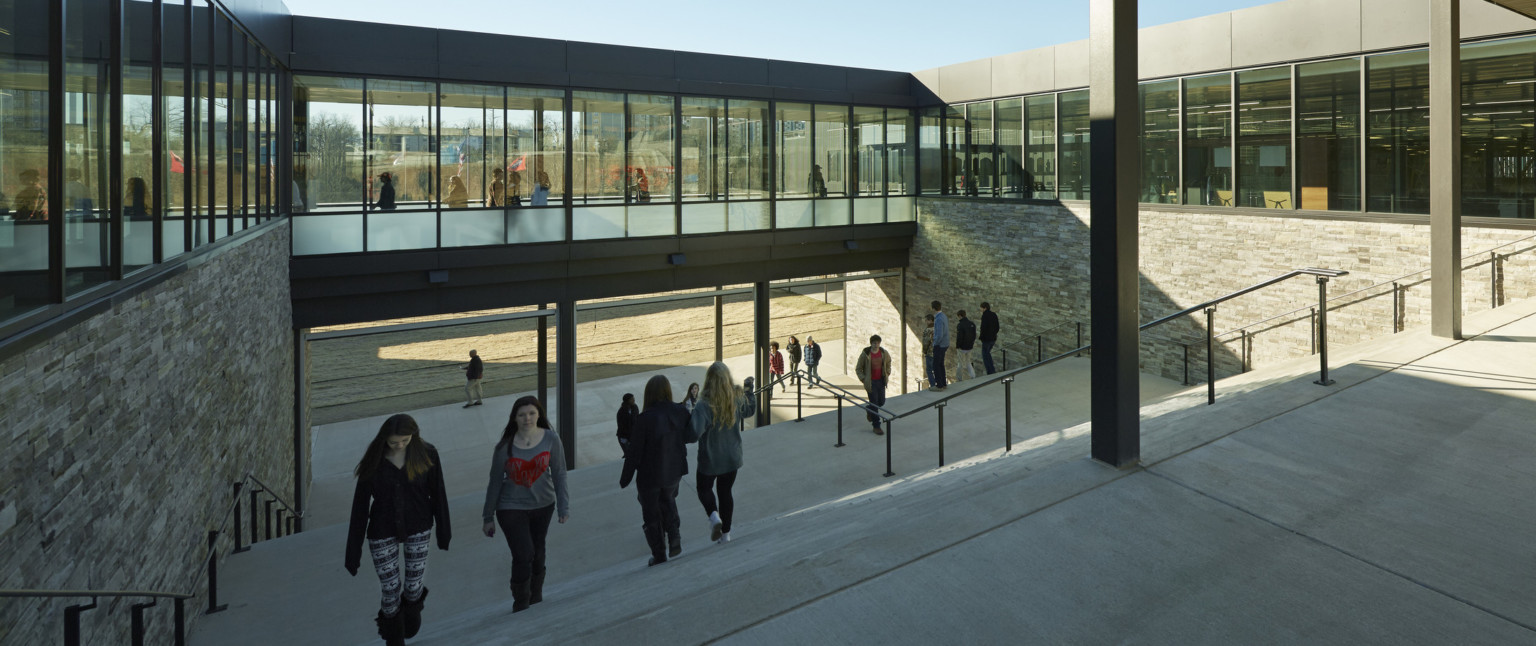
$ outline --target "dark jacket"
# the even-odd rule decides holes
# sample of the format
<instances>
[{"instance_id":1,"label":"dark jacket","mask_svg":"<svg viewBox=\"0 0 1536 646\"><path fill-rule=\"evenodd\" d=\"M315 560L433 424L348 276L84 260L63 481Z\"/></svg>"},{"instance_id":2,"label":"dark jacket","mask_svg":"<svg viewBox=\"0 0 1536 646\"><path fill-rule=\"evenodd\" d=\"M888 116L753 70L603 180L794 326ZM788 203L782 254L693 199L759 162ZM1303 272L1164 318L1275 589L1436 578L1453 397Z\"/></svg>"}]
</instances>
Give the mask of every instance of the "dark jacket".
<instances>
[{"instance_id":1,"label":"dark jacket","mask_svg":"<svg viewBox=\"0 0 1536 646\"><path fill-rule=\"evenodd\" d=\"M818 366L822 353L820 344L815 345L807 345L805 349L805 362L807 366Z\"/></svg>"},{"instance_id":2,"label":"dark jacket","mask_svg":"<svg viewBox=\"0 0 1536 646\"><path fill-rule=\"evenodd\" d=\"M802 349L800 343L789 343L786 348L791 363L796 364L800 363L802 358Z\"/></svg>"},{"instance_id":3,"label":"dark jacket","mask_svg":"<svg viewBox=\"0 0 1536 646\"><path fill-rule=\"evenodd\" d=\"M985 343L996 341L1000 326L998 316L993 312L988 310L983 312L981 322L980 329L979 340Z\"/></svg>"},{"instance_id":4,"label":"dark jacket","mask_svg":"<svg viewBox=\"0 0 1536 646\"><path fill-rule=\"evenodd\" d=\"M393 210L396 208L395 201L395 191L391 183L384 183L380 189L379 193L379 197L374 206L379 210Z\"/></svg>"},{"instance_id":5,"label":"dark jacket","mask_svg":"<svg viewBox=\"0 0 1536 646\"><path fill-rule=\"evenodd\" d=\"M447 499L440 460L435 448L428 444L426 449L433 466L414 481L409 480L404 471L385 460L366 481L361 479L356 484L346 547L345 565L349 572L355 572L360 564L364 538L372 539L395 538L403 542L406 537L436 527L437 543L440 549L447 550L451 536Z\"/></svg>"},{"instance_id":6,"label":"dark jacket","mask_svg":"<svg viewBox=\"0 0 1536 646\"><path fill-rule=\"evenodd\" d=\"M630 436L630 444L625 454L620 486L625 488L634 477L638 488L644 490L677 487L682 476L688 473L687 453L688 427L691 413L680 403L664 402L649 407L638 416Z\"/></svg>"},{"instance_id":7,"label":"dark jacket","mask_svg":"<svg viewBox=\"0 0 1536 646\"><path fill-rule=\"evenodd\" d=\"M957 324L956 348L963 351L968 351L973 349L977 336L976 326L972 321L967 318L961 318Z\"/></svg>"},{"instance_id":8,"label":"dark jacket","mask_svg":"<svg viewBox=\"0 0 1536 646\"><path fill-rule=\"evenodd\" d=\"M483 378L483 362L480 357L476 356L471 358L466 371L467 379L473 380Z\"/></svg>"},{"instance_id":9,"label":"dark jacket","mask_svg":"<svg viewBox=\"0 0 1536 646\"><path fill-rule=\"evenodd\" d=\"M638 406L621 404L620 408L616 414L616 423L617 427L616 436L622 445L627 445L631 437L633 427L639 414Z\"/></svg>"}]
</instances>

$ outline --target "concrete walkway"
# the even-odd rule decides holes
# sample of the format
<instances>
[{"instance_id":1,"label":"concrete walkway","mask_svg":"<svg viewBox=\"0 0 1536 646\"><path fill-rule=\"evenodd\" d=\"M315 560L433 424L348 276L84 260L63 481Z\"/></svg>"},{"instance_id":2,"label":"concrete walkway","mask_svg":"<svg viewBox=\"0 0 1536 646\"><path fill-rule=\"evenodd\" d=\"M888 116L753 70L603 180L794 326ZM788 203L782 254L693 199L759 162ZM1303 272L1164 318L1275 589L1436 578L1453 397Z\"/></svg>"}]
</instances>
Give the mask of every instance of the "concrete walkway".
<instances>
[{"instance_id":1,"label":"concrete walkway","mask_svg":"<svg viewBox=\"0 0 1536 646\"><path fill-rule=\"evenodd\" d=\"M1118 471L1087 460L1087 423L1017 433L1014 452L1001 452L998 414L953 405L946 420L950 466L936 470L936 419L919 415L900 422L892 435L894 479L883 478L884 438L845 428L846 448L830 448L835 425L827 415L747 433L734 542L713 546L700 538L708 528L684 485L684 555L662 567L646 568L634 494L616 489L617 465L600 465L572 472L573 520L550 531L550 579L543 604L513 617L508 612L506 546L477 535L480 496L472 492L453 500L454 549L432 553L428 618L416 644L609 643L613 644L750 643L1245 643L1536 644L1536 513L1536 437L1528 423L1536 414L1536 304L1520 303L1468 318L1469 341L1453 342L1413 332L1335 352L1334 387L1314 386L1316 363L1305 361L1223 380L1216 405L1204 406L1204 389L1174 394L1143 408L1143 466ZM344 527L336 525L261 544L228 560L221 574L230 611L201 619L193 643L371 643L377 584L369 572L351 579L340 569ZM1084 362L1069 362L1047 381L1066 382L1087 371ZM898 411L935 396L920 392L891 401ZM1015 414L1030 387L1015 383Z\"/></svg>"}]
</instances>

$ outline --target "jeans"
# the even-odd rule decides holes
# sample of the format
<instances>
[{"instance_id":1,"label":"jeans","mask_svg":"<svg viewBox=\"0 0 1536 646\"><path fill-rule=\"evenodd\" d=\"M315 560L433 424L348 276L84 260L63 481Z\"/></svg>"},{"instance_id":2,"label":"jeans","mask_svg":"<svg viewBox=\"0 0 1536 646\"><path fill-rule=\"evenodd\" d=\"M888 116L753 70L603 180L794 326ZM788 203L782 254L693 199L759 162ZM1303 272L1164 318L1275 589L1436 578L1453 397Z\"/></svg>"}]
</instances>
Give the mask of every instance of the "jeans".
<instances>
[{"instance_id":1,"label":"jeans","mask_svg":"<svg viewBox=\"0 0 1536 646\"><path fill-rule=\"evenodd\" d=\"M496 511L496 519L502 530L512 555L512 572L511 581L514 585L522 581L529 581L535 569L542 569L545 561L545 540L556 505L552 504L543 508L527 510L516 509Z\"/></svg>"},{"instance_id":2,"label":"jeans","mask_svg":"<svg viewBox=\"0 0 1536 646\"><path fill-rule=\"evenodd\" d=\"M809 378L819 380L819 376L817 371L818 365L814 364L806 363L807 374Z\"/></svg>"},{"instance_id":3,"label":"jeans","mask_svg":"<svg viewBox=\"0 0 1536 646\"><path fill-rule=\"evenodd\" d=\"M680 521L676 503L678 487L674 486L651 489L639 489L636 494L641 506L643 523L642 529L653 556L658 562L666 560L668 552L667 538L680 538Z\"/></svg>"},{"instance_id":4,"label":"jeans","mask_svg":"<svg viewBox=\"0 0 1536 646\"><path fill-rule=\"evenodd\" d=\"M883 378L879 379L871 379L867 392L869 396L869 402L877 406L883 406L886 401L886 391L887 379ZM867 410L867 420L878 430L881 425L882 419L873 408Z\"/></svg>"},{"instance_id":5,"label":"jeans","mask_svg":"<svg viewBox=\"0 0 1536 646\"><path fill-rule=\"evenodd\" d=\"M996 341L982 341L982 356L986 374L993 374L995 371L995 367L991 353L992 349Z\"/></svg>"},{"instance_id":6,"label":"jeans","mask_svg":"<svg viewBox=\"0 0 1536 646\"><path fill-rule=\"evenodd\" d=\"M949 347L938 346L934 346L934 361L933 366L935 377L932 383L934 387L942 388L947 386L945 370L945 354Z\"/></svg>"},{"instance_id":7,"label":"jeans","mask_svg":"<svg viewBox=\"0 0 1536 646\"><path fill-rule=\"evenodd\" d=\"M699 499L707 514L712 514L718 511L722 522L721 533L728 533L731 528L731 521L734 507L734 503L731 491L737 476L737 470L725 474L715 475L697 474L696 488ZM717 508L715 492L718 491L719 503Z\"/></svg>"},{"instance_id":8,"label":"jeans","mask_svg":"<svg viewBox=\"0 0 1536 646\"><path fill-rule=\"evenodd\" d=\"M928 354L924 356L924 377L928 384L932 385L935 378L935 374L933 370L934 363L932 354Z\"/></svg>"}]
</instances>

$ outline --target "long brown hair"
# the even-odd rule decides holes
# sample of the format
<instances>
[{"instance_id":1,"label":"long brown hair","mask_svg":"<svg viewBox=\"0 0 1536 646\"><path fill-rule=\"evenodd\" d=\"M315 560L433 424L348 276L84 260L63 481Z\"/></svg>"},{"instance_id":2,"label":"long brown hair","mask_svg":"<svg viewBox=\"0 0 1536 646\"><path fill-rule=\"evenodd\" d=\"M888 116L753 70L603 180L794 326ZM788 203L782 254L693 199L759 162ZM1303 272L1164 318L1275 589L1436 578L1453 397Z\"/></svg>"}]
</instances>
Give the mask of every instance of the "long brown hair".
<instances>
[{"instance_id":1,"label":"long brown hair","mask_svg":"<svg viewBox=\"0 0 1536 646\"><path fill-rule=\"evenodd\" d=\"M670 403L674 402L669 379L659 374L652 377L647 383L644 390L644 406L646 410L659 403Z\"/></svg>"},{"instance_id":2,"label":"long brown hair","mask_svg":"<svg viewBox=\"0 0 1536 646\"><path fill-rule=\"evenodd\" d=\"M521 397L515 401L509 414L509 419L498 445L509 442L515 434L517 430L516 414L519 409L527 405L534 405L538 413L537 426L547 430L551 428L544 409L537 396L528 395Z\"/></svg>"},{"instance_id":3,"label":"long brown hair","mask_svg":"<svg viewBox=\"0 0 1536 646\"><path fill-rule=\"evenodd\" d=\"M362 480L370 479L382 463L388 451L388 438L392 436L409 436L411 440L406 449L405 472L409 480L413 481L430 470L434 465L428 452L432 447L421 439L419 427L411 416L402 413L391 416L382 424L378 433L368 447L354 471L355 476Z\"/></svg>"}]
</instances>

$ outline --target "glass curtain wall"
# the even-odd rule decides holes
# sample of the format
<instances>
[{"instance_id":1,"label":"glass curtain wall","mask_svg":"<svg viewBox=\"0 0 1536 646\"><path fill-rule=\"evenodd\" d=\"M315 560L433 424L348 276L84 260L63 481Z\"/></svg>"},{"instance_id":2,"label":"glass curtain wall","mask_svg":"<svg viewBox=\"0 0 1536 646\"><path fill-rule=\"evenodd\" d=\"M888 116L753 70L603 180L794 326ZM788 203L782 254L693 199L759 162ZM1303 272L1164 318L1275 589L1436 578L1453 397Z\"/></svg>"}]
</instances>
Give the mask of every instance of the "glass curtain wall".
<instances>
[{"instance_id":1,"label":"glass curtain wall","mask_svg":"<svg viewBox=\"0 0 1536 646\"><path fill-rule=\"evenodd\" d=\"M676 234L676 209L670 204L676 201L677 186L674 180L676 134L673 96L630 94L628 98L628 122L626 126L627 164L625 170L628 200L626 234L631 237Z\"/></svg>"},{"instance_id":2,"label":"glass curtain wall","mask_svg":"<svg viewBox=\"0 0 1536 646\"><path fill-rule=\"evenodd\" d=\"M1088 200L1090 195L1091 179L1089 104L1089 94L1087 89L1059 94L1060 148L1060 200Z\"/></svg>"},{"instance_id":3,"label":"glass curtain wall","mask_svg":"<svg viewBox=\"0 0 1536 646\"><path fill-rule=\"evenodd\" d=\"M1029 190L1026 186L1024 164L1024 124L1023 99L1016 98L997 101L994 112L996 123L998 181L998 195L1007 198L1023 198Z\"/></svg>"},{"instance_id":4,"label":"glass curtain wall","mask_svg":"<svg viewBox=\"0 0 1536 646\"><path fill-rule=\"evenodd\" d=\"M1056 100L1054 95L1028 97L1025 101L1025 129L1027 138L1025 144L1025 168L1023 180L1023 198L1052 199L1056 197Z\"/></svg>"},{"instance_id":5,"label":"glass curtain wall","mask_svg":"<svg viewBox=\"0 0 1536 646\"><path fill-rule=\"evenodd\" d=\"M1238 206L1258 208L1293 209L1291 190L1291 156L1290 137L1291 89L1290 68L1286 66L1241 72L1237 73L1238 155Z\"/></svg>"},{"instance_id":6,"label":"glass curtain wall","mask_svg":"<svg viewBox=\"0 0 1536 646\"><path fill-rule=\"evenodd\" d=\"M851 216L848 200L844 199L850 195L853 181L849 149L849 106L817 104L815 108L813 125L815 154L814 159L824 177L825 190L818 197L834 199L816 199L814 220L816 226L832 226L850 224Z\"/></svg>"},{"instance_id":7,"label":"glass curtain wall","mask_svg":"<svg viewBox=\"0 0 1536 646\"><path fill-rule=\"evenodd\" d=\"M809 227L814 224L812 202L796 200L798 198L825 197L827 193L827 180L825 171L819 163L815 163L812 142L812 109L809 104L787 103L776 103L777 158L775 162L777 190L775 225L779 228Z\"/></svg>"},{"instance_id":8,"label":"glass curtain wall","mask_svg":"<svg viewBox=\"0 0 1536 646\"><path fill-rule=\"evenodd\" d=\"M1176 79L1139 85L1139 94L1141 114L1141 203L1178 204L1179 140L1179 83Z\"/></svg>"},{"instance_id":9,"label":"glass curtain wall","mask_svg":"<svg viewBox=\"0 0 1536 646\"><path fill-rule=\"evenodd\" d=\"M965 106L946 106L945 113L943 139L943 156L941 161L942 185L943 195L960 195L965 193L964 176L967 165L965 157L969 150L966 135L967 129L965 121Z\"/></svg>"},{"instance_id":10,"label":"glass curtain wall","mask_svg":"<svg viewBox=\"0 0 1536 646\"><path fill-rule=\"evenodd\" d=\"M771 179L770 142L772 127L768 102L730 99L727 103L726 145L727 155L726 180L727 192L727 229L733 231L766 229L770 227L769 183Z\"/></svg>"},{"instance_id":11,"label":"glass curtain wall","mask_svg":"<svg viewBox=\"0 0 1536 646\"><path fill-rule=\"evenodd\" d=\"M713 233L727 230L727 217L725 205L716 201L725 199L726 190L727 148L730 137L725 99L697 97L683 97L680 103L681 125L680 139L682 152L679 171L680 197L683 202L682 233Z\"/></svg>"},{"instance_id":12,"label":"glass curtain wall","mask_svg":"<svg viewBox=\"0 0 1536 646\"><path fill-rule=\"evenodd\" d=\"M943 177L944 161L946 154L943 144L944 124L944 107L930 107L921 109L918 119L918 128L920 172L921 176L919 182L921 195L940 195L945 193Z\"/></svg>"},{"instance_id":13,"label":"glass curtain wall","mask_svg":"<svg viewBox=\"0 0 1536 646\"><path fill-rule=\"evenodd\" d=\"M1367 127L1366 170L1367 210L1378 212L1427 214L1429 205L1428 52L1419 51L1367 57Z\"/></svg>"},{"instance_id":14,"label":"glass curtain wall","mask_svg":"<svg viewBox=\"0 0 1536 646\"><path fill-rule=\"evenodd\" d=\"M885 201L883 197L885 188L885 110L880 108L854 107L852 113L852 125L849 130L852 153L849 159L851 167L849 171L852 180L853 208L853 222L858 223L880 223L885 221Z\"/></svg>"},{"instance_id":15,"label":"glass curtain wall","mask_svg":"<svg viewBox=\"0 0 1536 646\"><path fill-rule=\"evenodd\" d=\"M439 90L442 149L440 175L447 178L447 195L456 199L445 199L441 225L442 247L501 244L506 238L504 209L509 207L505 137L505 91L503 87L444 83Z\"/></svg>"},{"instance_id":16,"label":"glass curtain wall","mask_svg":"<svg viewBox=\"0 0 1536 646\"><path fill-rule=\"evenodd\" d=\"M1465 46L1462 50L1462 162L1463 216L1533 218L1533 199L1536 195L1536 147L1532 131L1536 112L1536 39L1523 39Z\"/></svg>"},{"instance_id":17,"label":"glass curtain wall","mask_svg":"<svg viewBox=\"0 0 1536 646\"><path fill-rule=\"evenodd\" d=\"M358 252L363 250L363 210L369 185L366 179L364 159L363 83L361 79L295 76L293 80L294 104L294 153L292 167L293 248L295 255Z\"/></svg>"},{"instance_id":18,"label":"glass curtain wall","mask_svg":"<svg viewBox=\"0 0 1536 646\"><path fill-rule=\"evenodd\" d=\"M538 242L562 240L566 238L564 206L567 202L564 92L559 90L508 88L506 117L507 201L505 225L507 243Z\"/></svg>"},{"instance_id":19,"label":"glass curtain wall","mask_svg":"<svg viewBox=\"0 0 1536 646\"><path fill-rule=\"evenodd\" d=\"M1297 97L1296 172L1300 195L1298 207L1302 209L1356 211L1360 210L1360 62L1357 58L1297 65L1296 93Z\"/></svg>"},{"instance_id":20,"label":"glass curtain wall","mask_svg":"<svg viewBox=\"0 0 1536 646\"><path fill-rule=\"evenodd\" d=\"M153 55L156 45L152 39L155 4L145 0L124 1L122 89L122 159L123 194L121 203L123 271L127 273L151 265L154 261L154 218L157 212L156 178L154 158L155 139L153 125L156 107L152 91Z\"/></svg>"},{"instance_id":21,"label":"glass curtain wall","mask_svg":"<svg viewBox=\"0 0 1536 646\"><path fill-rule=\"evenodd\" d=\"M188 90L191 101L186 124L189 140L186 163L186 178L189 185L187 218L191 247L195 248L208 243L211 234L212 174L208 161L211 156L211 134L212 50L214 46L213 11L204 0L194 0L191 8L190 51L190 83Z\"/></svg>"},{"instance_id":22,"label":"glass curtain wall","mask_svg":"<svg viewBox=\"0 0 1536 646\"><path fill-rule=\"evenodd\" d=\"M61 209L50 209L49 215L62 215L65 224L66 296L111 280L110 203L107 194L111 138L117 133L109 134L110 88L109 6L107 0L78 0L65 4L65 105L63 114L66 155Z\"/></svg>"},{"instance_id":23,"label":"glass curtain wall","mask_svg":"<svg viewBox=\"0 0 1536 646\"><path fill-rule=\"evenodd\" d=\"M0 321L48 305L53 299L48 273L50 263L48 190L56 181L49 173L51 159L47 140L50 124L49 68L46 38L0 38L0 112L5 115L0 132L0 198ZM0 28L11 34L47 34L49 17L33 4L16 0L0 0Z\"/></svg>"},{"instance_id":24,"label":"glass curtain wall","mask_svg":"<svg viewBox=\"0 0 1536 646\"><path fill-rule=\"evenodd\" d=\"M1232 171L1231 74L1218 74L1184 80L1184 204L1220 206L1235 206Z\"/></svg>"},{"instance_id":25,"label":"glass curtain wall","mask_svg":"<svg viewBox=\"0 0 1536 646\"><path fill-rule=\"evenodd\" d=\"M966 114L968 145L964 171L965 176L963 182L966 195L995 197L996 179L996 166L995 162L992 105L991 101L966 105Z\"/></svg>"},{"instance_id":26,"label":"glass curtain wall","mask_svg":"<svg viewBox=\"0 0 1536 646\"><path fill-rule=\"evenodd\" d=\"M625 206L628 187L625 174L626 161L624 127L625 106L623 93L572 92L572 161L574 176L572 198L576 204L573 214L573 235L576 240L625 237Z\"/></svg>"},{"instance_id":27,"label":"glass curtain wall","mask_svg":"<svg viewBox=\"0 0 1536 646\"><path fill-rule=\"evenodd\" d=\"M230 180L233 168L230 162L231 147L230 128L232 123L231 96L231 23L222 13L214 11L212 24L212 66L209 71L209 135L211 158L207 158L207 167L211 170L209 180L210 213L212 217L211 235L214 239L230 235Z\"/></svg>"},{"instance_id":28,"label":"glass curtain wall","mask_svg":"<svg viewBox=\"0 0 1536 646\"><path fill-rule=\"evenodd\" d=\"M164 159L161 165L160 183L154 192L162 196L161 231L162 258L169 258L187 251L189 238L188 217L191 210L189 196L192 187L187 171L191 155L191 102L188 79L191 71L188 63L190 0L175 3L167 2L163 5L161 53L162 59L162 98L159 106L165 126L164 143Z\"/></svg>"},{"instance_id":29,"label":"glass curtain wall","mask_svg":"<svg viewBox=\"0 0 1536 646\"><path fill-rule=\"evenodd\" d=\"M915 201L911 196L916 195L918 191L916 156L918 152L914 134L917 127L913 110L891 108L886 110L885 134L886 140L886 218L888 222L915 221Z\"/></svg>"}]
</instances>

